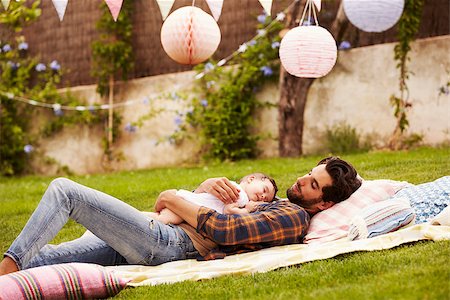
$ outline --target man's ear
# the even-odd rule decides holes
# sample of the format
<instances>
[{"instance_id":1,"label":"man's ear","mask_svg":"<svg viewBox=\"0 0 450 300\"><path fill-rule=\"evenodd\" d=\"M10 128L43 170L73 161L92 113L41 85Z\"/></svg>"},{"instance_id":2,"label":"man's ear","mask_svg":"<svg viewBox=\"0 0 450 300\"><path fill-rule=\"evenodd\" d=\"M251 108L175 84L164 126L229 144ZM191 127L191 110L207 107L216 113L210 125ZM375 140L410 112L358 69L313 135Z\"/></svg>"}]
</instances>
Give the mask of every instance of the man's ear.
<instances>
[{"instance_id":1,"label":"man's ear","mask_svg":"<svg viewBox=\"0 0 450 300\"><path fill-rule=\"evenodd\" d=\"M319 203L317 207L322 211L327 209L331 207L336 203L332 201L323 201Z\"/></svg>"}]
</instances>

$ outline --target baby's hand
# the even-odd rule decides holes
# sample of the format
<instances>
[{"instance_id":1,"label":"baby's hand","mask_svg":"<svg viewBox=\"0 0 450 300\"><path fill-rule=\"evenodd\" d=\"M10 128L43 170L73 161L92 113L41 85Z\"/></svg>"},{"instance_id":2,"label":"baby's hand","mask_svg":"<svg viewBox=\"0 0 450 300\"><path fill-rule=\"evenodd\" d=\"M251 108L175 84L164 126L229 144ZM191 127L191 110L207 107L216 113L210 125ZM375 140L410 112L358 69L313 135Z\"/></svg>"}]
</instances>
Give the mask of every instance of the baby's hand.
<instances>
[{"instance_id":1,"label":"baby's hand","mask_svg":"<svg viewBox=\"0 0 450 300\"><path fill-rule=\"evenodd\" d=\"M253 212L256 208L258 206L262 203L261 202L251 201L249 201L245 206L245 207L249 212Z\"/></svg>"}]
</instances>

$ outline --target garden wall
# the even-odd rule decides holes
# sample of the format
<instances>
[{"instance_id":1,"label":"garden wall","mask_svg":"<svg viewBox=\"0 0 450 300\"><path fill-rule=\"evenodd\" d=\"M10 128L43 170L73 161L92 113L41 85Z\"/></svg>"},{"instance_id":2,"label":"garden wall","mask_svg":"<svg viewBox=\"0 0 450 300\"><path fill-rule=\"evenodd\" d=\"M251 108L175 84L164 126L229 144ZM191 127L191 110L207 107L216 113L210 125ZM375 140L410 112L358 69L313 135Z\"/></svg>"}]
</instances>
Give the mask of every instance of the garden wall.
<instances>
[{"instance_id":1,"label":"garden wall","mask_svg":"<svg viewBox=\"0 0 450 300\"><path fill-rule=\"evenodd\" d=\"M316 80L310 90L306 107L303 147L304 154L310 154L323 149L324 133L327 129L343 122L355 128L363 135L371 135L374 142L381 146L385 144L394 128L395 121L389 99L392 94L398 94L398 72L393 56L393 48L396 44L383 44L340 52L338 62L331 73L324 78ZM122 159L114 162L111 166L113 170L126 170L178 165L195 163L198 159L198 140L192 139L178 145L171 143L167 137L177 129L176 118L178 112L186 111L187 103L186 97L192 96L191 88L195 72L186 72L135 79L117 87L118 92L115 98L115 102L132 101L136 102L120 109L123 119L121 127L121 136L114 149L116 153L122 153ZM420 40L414 42L411 54L410 69L413 73L408 81L412 106L409 116L410 126L409 132L423 134L425 143L433 145L450 141L450 96L438 93L441 86L445 86L450 79L450 35ZM66 166L77 174L100 172L105 171L102 141L104 134L102 127L68 128L54 137L40 141L40 155L36 155L33 166L40 173L54 173L57 165ZM260 111L255 118L259 132L268 133L274 138L278 137L277 108ZM82 86L70 89L73 93L92 103L100 101L95 93L95 86ZM134 132L130 132L130 126L125 131L125 125L149 114L152 109L164 108L167 110L146 121ZM266 139L260 142L263 157L278 156L278 145L275 139ZM258 94L259 99L276 103L279 97L277 84L271 84ZM44 157L51 157L57 164L46 164ZM183 97L178 97L176 91Z\"/></svg>"}]
</instances>

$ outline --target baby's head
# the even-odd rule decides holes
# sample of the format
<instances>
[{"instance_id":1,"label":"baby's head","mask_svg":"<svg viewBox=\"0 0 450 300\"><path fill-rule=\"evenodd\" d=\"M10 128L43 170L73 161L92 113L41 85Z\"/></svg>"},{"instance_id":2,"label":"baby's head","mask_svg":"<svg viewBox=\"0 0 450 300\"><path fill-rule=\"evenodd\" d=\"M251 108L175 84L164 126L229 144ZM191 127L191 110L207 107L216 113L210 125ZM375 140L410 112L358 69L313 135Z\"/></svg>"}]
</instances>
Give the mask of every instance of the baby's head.
<instances>
[{"instance_id":1,"label":"baby's head","mask_svg":"<svg viewBox=\"0 0 450 300\"><path fill-rule=\"evenodd\" d=\"M273 201L278 189L274 179L262 173L253 173L241 178L240 185L245 192L248 196L249 200L254 201L260 201L269 202Z\"/></svg>"}]
</instances>

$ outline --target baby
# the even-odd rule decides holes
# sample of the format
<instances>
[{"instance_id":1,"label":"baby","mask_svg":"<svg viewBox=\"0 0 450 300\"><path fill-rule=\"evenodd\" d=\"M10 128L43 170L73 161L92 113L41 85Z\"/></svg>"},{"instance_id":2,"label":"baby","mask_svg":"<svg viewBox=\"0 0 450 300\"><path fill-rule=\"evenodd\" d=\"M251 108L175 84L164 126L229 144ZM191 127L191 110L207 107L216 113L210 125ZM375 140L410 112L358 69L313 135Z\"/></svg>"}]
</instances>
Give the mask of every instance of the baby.
<instances>
[{"instance_id":1,"label":"baby","mask_svg":"<svg viewBox=\"0 0 450 300\"><path fill-rule=\"evenodd\" d=\"M238 214L247 213L250 211L245 207L250 201L259 202L269 202L273 201L278 190L275 180L262 173L252 173L242 178L239 184L232 182L239 190L239 198L235 203L229 204L225 204L220 200L211 194L207 193L195 193L185 190L178 190L176 194L186 200L195 204L213 209L220 213L229 214ZM157 213L155 212L145 213L154 219L164 223L179 224L184 220L168 209L166 208Z\"/></svg>"}]
</instances>

